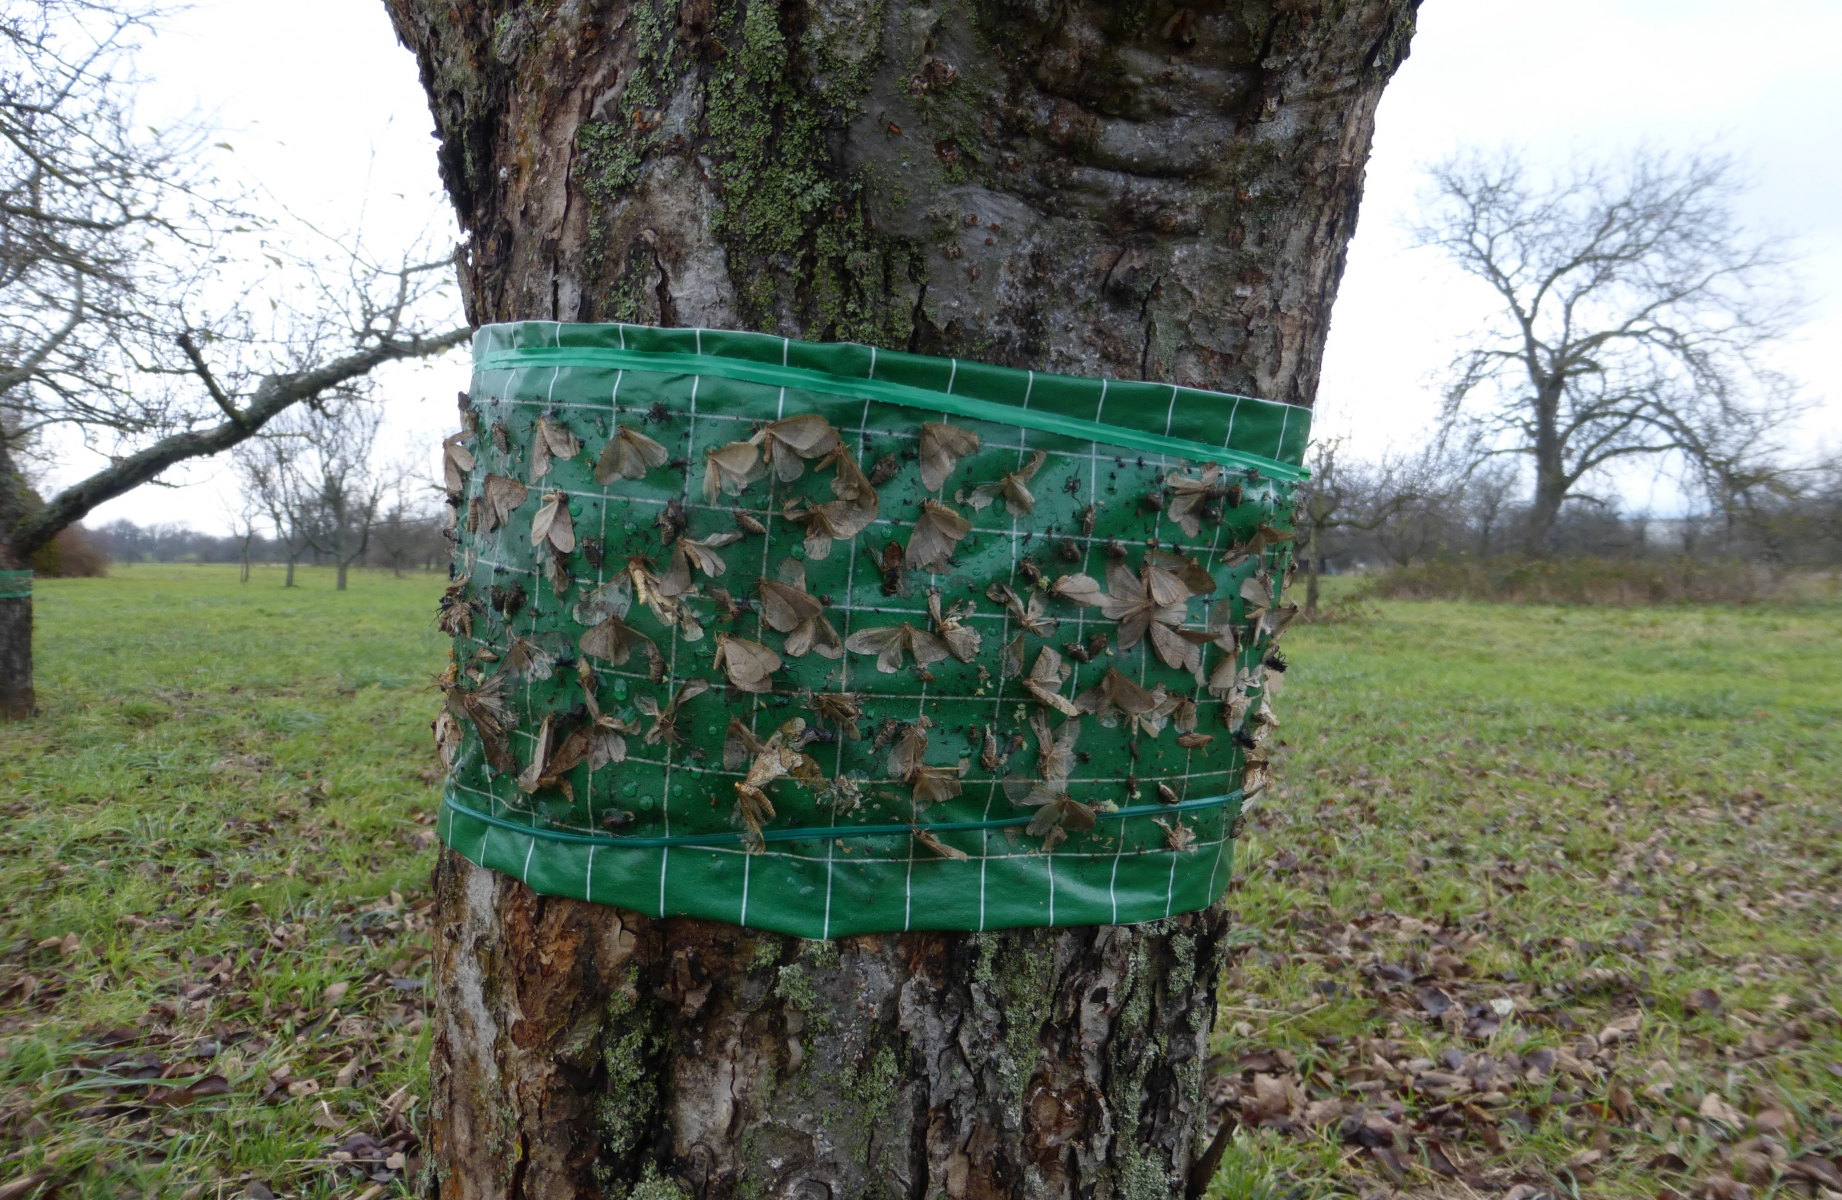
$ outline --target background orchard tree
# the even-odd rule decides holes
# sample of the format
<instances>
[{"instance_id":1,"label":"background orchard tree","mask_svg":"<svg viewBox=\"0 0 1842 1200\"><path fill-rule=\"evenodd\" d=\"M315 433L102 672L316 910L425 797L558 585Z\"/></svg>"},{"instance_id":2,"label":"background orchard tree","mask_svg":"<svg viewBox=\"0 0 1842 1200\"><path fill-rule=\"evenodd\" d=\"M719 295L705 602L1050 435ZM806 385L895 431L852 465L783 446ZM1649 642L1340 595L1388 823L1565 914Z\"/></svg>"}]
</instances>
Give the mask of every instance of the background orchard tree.
<instances>
[{"instance_id":1,"label":"background orchard tree","mask_svg":"<svg viewBox=\"0 0 1842 1200\"><path fill-rule=\"evenodd\" d=\"M415 52L440 139L441 172L465 233L460 279L472 322L542 319L761 329L1063 372L1172 381L1311 405L1329 316L1355 222L1377 103L1412 34L1416 0L1041 5L1003 0L940 7L831 0L591 0L565 5L384 0L401 39ZM444 1197L857 1195L1159 1198L1199 1193L1213 1171L1201 1085L1227 932L1221 908L1142 926L867 937L827 944L550 898L446 853L439 868L430 1149Z\"/></svg>"},{"instance_id":2,"label":"background orchard tree","mask_svg":"<svg viewBox=\"0 0 1842 1200\"><path fill-rule=\"evenodd\" d=\"M1672 458L1688 479L1723 504L1738 480L1752 479L1777 450L1772 436L1793 411L1791 384L1764 364L1760 353L1790 329L1799 308L1784 287L1787 247L1746 233L1734 210L1741 184L1733 163L1722 157L1641 152L1545 177L1527 168L1516 154L1471 151L1432 168L1432 195L1415 233L1420 244L1437 249L1493 290L1501 306L1454 362L1445 413L1448 425L1465 425L1487 454L1522 459L1532 470L1534 486L1524 525L1526 552L1546 553L1562 504L1611 466L1635 458Z\"/></svg>"},{"instance_id":3,"label":"background orchard tree","mask_svg":"<svg viewBox=\"0 0 1842 1200\"><path fill-rule=\"evenodd\" d=\"M439 485L411 470L404 469L397 472L387 494L379 517L374 524L372 540L378 554L397 576L420 563L426 567L448 559L449 546L441 528L446 507L441 502Z\"/></svg>"},{"instance_id":4,"label":"background orchard tree","mask_svg":"<svg viewBox=\"0 0 1842 1200\"><path fill-rule=\"evenodd\" d=\"M284 589L295 586L297 564L312 546L302 523L307 509L298 491L304 483L293 461L300 448L298 439L277 435L282 431L271 429L263 436L248 439L233 451L233 462L243 503L260 511L270 527L272 543L285 562Z\"/></svg>"},{"instance_id":5,"label":"background orchard tree","mask_svg":"<svg viewBox=\"0 0 1842 1200\"><path fill-rule=\"evenodd\" d=\"M1307 465L1311 474L1297 492L1295 521L1297 555L1304 568L1306 590L1303 611L1307 618L1319 615L1320 579L1326 566L1327 544L1335 534L1357 532L1379 534L1438 509L1454 489L1449 462L1440 446L1419 456L1386 454L1372 461L1350 455L1345 437L1335 436L1314 440Z\"/></svg>"},{"instance_id":6,"label":"background orchard tree","mask_svg":"<svg viewBox=\"0 0 1842 1200\"><path fill-rule=\"evenodd\" d=\"M300 442L290 464L300 481L293 489L299 509L297 522L314 552L331 560L336 570L336 590L346 590L350 566L362 558L369 549L388 496L400 485L404 467L378 462L378 434L383 417L377 406L352 400L325 411L303 410L295 428L283 434Z\"/></svg>"}]
</instances>

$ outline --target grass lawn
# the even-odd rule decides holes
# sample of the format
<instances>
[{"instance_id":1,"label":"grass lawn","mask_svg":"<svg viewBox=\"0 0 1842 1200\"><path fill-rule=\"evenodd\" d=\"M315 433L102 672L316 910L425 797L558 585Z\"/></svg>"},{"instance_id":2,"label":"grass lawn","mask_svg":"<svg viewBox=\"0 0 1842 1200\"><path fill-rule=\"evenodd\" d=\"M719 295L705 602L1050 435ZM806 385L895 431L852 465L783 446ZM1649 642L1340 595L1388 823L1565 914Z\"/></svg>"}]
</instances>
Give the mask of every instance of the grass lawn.
<instances>
[{"instance_id":1,"label":"grass lawn","mask_svg":"<svg viewBox=\"0 0 1842 1200\"><path fill-rule=\"evenodd\" d=\"M1363 622L1305 628L1287 636L1293 666L1279 708L1287 750L1277 789L1249 824L1230 901L1246 942L1225 988L1214 1099L1241 1123L1214 1188L1222 1196L1311 1196L1336 1190L1466 1196L1806 1196L1842 1194L1842 958L1842 608L1565 608L1391 602Z\"/></svg>"},{"instance_id":2,"label":"grass lawn","mask_svg":"<svg viewBox=\"0 0 1842 1200\"><path fill-rule=\"evenodd\" d=\"M1237 1126L1211 1194L1255 1197L1341 1193L1612 1196L1821 1194L1842 1136L1841 974L1835 957L1842 876L1842 608L1593 610L1391 603L1361 621L1292 631L1279 786L1250 818L1231 902L1244 932L1222 1011L1212 1100ZM239 586L233 568L133 566L103 579L38 583L40 720L0 728L0 1121L0 1182L35 1179L67 1196L356 1196L372 1186L394 1195L416 1168L425 1057L426 890L436 789L427 725L444 645L429 623L442 579L356 573L346 594L314 570L290 593L270 570Z\"/></svg>"},{"instance_id":3,"label":"grass lawn","mask_svg":"<svg viewBox=\"0 0 1842 1200\"><path fill-rule=\"evenodd\" d=\"M280 1194L352 1195L370 1185L328 1157L339 1146L379 1177L402 1177L425 1083L426 892L437 790L428 726L445 640L430 625L442 579L353 572L348 592L334 592L332 571L303 570L298 588L284 591L279 570L260 570L243 586L232 567L131 566L103 579L37 582L39 720L0 728L0 889L6 899L0 922L0 1180L41 1174L83 1197L244 1195L252 1180Z\"/></svg>"}]
</instances>

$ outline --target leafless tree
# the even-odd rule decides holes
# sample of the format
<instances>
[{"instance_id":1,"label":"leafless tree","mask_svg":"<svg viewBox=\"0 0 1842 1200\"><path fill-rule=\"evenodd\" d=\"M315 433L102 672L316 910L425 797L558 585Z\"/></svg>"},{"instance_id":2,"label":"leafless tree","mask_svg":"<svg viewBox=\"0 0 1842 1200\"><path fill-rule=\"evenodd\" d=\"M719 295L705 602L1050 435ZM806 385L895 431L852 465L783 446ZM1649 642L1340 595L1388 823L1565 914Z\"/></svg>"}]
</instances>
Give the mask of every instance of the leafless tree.
<instances>
[{"instance_id":1,"label":"leafless tree","mask_svg":"<svg viewBox=\"0 0 1842 1200\"><path fill-rule=\"evenodd\" d=\"M442 174L468 236L462 272L469 313L482 320L627 320L841 339L1035 370L1175 382L1310 405L1356 213L1377 103L1411 39L1418 0L1359 0L1333 5L1240 0L1198 7L1033 2L866 6L855 20L824 0L707 4L459 4L446 0L389 0L390 19L415 56L441 137ZM610 906L552 900L444 850L438 874L429 1163L451 1195L804 1195L1201 1197L1236 1133L1200 1092L1222 970L1223 908L1142 925L856 938L830 944L795 1017L756 997L765 954L800 954L791 938L691 920L649 922ZM785 1021L826 1032L827 1046L887 1046L875 1085L889 1112L866 1137L863 1105L821 1082L860 1069L809 1052L803 1071L787 1069ZM611 1137L603 1064L645 1078ZM670 981L696 962L696 1000ZM704 1132L687 1131L689 1113L722 1115Z\"/></svg>"},{"instance_id":2,"label":"leafless tree","mask_svg":"<svg viewBox=\"0 0 1842 1200\"><path fill-rule=\"evenodd\" d=\"M315 554L331 560L336 570L336 590L346 590L350 568L367 554L390 496L401 493L407 472L403 467L378 461L378 435L382 422L381 406L358 399L329 406L297 409L274 422L263 440L268 443L273 472L264 472L260 480L286 508L282 514L290 536L299 536Z\"/></svg>"},{"instance_id":3,"label":"leafless tree","mask_svg":"<svg viewBox=\"0 0 1842 1200\"><path fill-rule=\"evenodd\" d=\"M259 509L271 527L273 542L285 561L284 589L295 586L297 564L312 546L300 521L305 508L300 492L301 482L294 460L298 452L298 439L285 436L285 428L274 422L261 434L235 447L233 458L244 503Z\"/></svg>"},{"instance_id":4,"label":"leafless tree","mask_svg":"<svg viewBox=\"0 0 1842 1200\"><path fill-rule=\"evenodd\" d=\"M1463 483L1462 495L1468 518L1476 537L1478 556L1488 558L1502 549L1501 537L1514 515L1512 496L1520 484L1519 473L1512 464L1499 460L1477 464Z\"/></svg>"},{"instance_id":5,"label":"leafless tree","mask_svg":"<svg viewBox=\"0 0 1842 1200\"><path fill-rule=\"evenodd\" d=\"M441 536L441 512L443 508L439 490L434 483L417 472L404 469L397 474L381 516L375 526L373 539L376 554L398 576L419 562L427 565L446 554L446 542Z\"/></svg>"},{"instance_id":6,"label":"leafless tree","mask_svg":"<svg viewBox=\"0 0 1842 1200\"><path fill-rule=\"evenodd\" d=\"M327 238L253 219L201 167L206 132L197 124L150 132L134 113L133 44L161 15L143 0L16 0L0 10L0 570L18 568L68 524L182 461L231 449L294 404L362 391L370 371L386 362L436 353L466 340L445 294L451 268L427 254L373 256L359 239ZM31 712L30 599L0 601L0 717ZM55 454L76 438L110 459L107 466L36 505L24 481L22 457Z\"/></svg>"},{"instance_id":7,"label":"leafless tree","mask_svg":"<svg viewBox=\"0 0 1842 1200\"><path fill-rule=\"evenodd\" d=\"M1379 535L1441 500L1451 490L1444 477L1445 460L1437 449L1419 456L1385 455L1373 462L1352 457L1345 437L1328 437L1313 443L1309 465L1312 474L1298 495L1295 522L1307 578L1305 612L1307 619L1317 615L1327 544L1335 533L1361 532Z\"/></svg>"},{"instance_id":8,"label":"leafless tree","mask_svg":"<svg viewBox=\"0 0 1842 1200\"><path fill-rule=\"evenodd\" d=\"M239 583L246 584L250 581L252 552L259 538L257 524L263 514L260 506L245 497L239 504L233 528L233 535L238 543L239 555Z\"/></svg>"},{"instance_id":9,"label":"leafless tree","mask_svg":"<svg viewBox=\"0 0 1842 1200\"><path fill-rule=\"evenodd\" d=\"M1468 424L1487 454L1526 457L1534 466L1534 490L1525 531L1528 552L1547 551L1556 515L1587 479L1636 456L1671 456L1686 468L1686 477L1713 490L1772 452L1772 436L1793 409L1791 384L1762 363L1761 350L1791 328L1799 308L1782 283L1789 253L1783 243L1747 234L1733 210L1741 185L1734 163L1720 156L1639 151L1611 165L1591 162L1545 178L1532 171L1511 150L1489 155L1474 150L1432 168L1433 191L1415 235L1421 245L1437 248L1496 292L1499 307L1453 364L1445 415L1452 425Z\"/></svg>"}]
</instances>

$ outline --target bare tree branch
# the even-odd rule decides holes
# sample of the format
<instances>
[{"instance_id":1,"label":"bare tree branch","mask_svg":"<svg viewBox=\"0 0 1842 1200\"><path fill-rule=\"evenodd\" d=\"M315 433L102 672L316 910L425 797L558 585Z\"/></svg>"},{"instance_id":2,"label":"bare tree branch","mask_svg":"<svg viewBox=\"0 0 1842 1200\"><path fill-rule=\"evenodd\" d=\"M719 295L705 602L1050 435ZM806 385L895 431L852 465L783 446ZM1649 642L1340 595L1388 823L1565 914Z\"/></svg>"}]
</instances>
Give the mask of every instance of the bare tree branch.
<instances>
[{"instance_id":1,"label":"bare tree branch","mask_svg":"<svg viewBox=\"0 0 1842 1200\"><path fill-rule=\"evenodd\" d=\"M16 525L9 540L20 558L28 557L65 526L80 519L96 506L150 480L178 462L230 449L259 431L269 420L295 404L317 398L387 362L432 355L466 342L471 331L462 327L433 338L373 346L308 372L266 379L248 405L211 429L173 434L58 493L39 511Z\"/></svg>"},{"instance_id":2,"label":"bare tree branch","mask_svg":"<svg viewBox=\"0 0 1842 1200\"><path fill-rule=\"evenodd\" d=\"M16 566L67 523L179 462L234 446L291 404L363 393L372 367L458 345L450 267L422 244L383 258L368 251L361 236L328 234L294 218L258 219L211 178L204 149L208 132L195 121L152 132L134 117L133 39L161 18L160 0L15 0L0 7L0 567ZM40 508L25 486L21 459L50 460L77 438L112 462Z\"/></svg>"},{"instance_id":3,"label":"bare tree branch","mask_svg":"<svg viewBox=\"0 0 1842 1200\"><path fill-rule=\"evenodd\" d=\"M175 340L191 363L194 371L212 399L231 422L240 425L244 424L244 419L216 379L209 365L199 351L189 331L178 334Z\"/></svg>"}]
</instances>

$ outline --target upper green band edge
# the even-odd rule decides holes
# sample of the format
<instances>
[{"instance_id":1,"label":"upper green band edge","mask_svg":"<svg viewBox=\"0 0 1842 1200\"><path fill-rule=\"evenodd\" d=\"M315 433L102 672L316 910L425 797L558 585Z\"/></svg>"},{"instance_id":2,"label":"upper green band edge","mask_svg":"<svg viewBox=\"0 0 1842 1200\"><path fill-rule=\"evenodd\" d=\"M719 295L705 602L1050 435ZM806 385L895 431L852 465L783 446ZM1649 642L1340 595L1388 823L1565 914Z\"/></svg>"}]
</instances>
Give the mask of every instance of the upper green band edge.
<instances>
[{"instance_id":1,"label":"upper green band edge","mask_svg":"<svg viewBox=\"0 0 1842 1200\"><path fill-rule=\"evenodd\" d=\"M1076 418L874 379L848 379L815 371L715 356L598 348L529 348L480 352L474 360L475 371L507 370L528 367L607 367L693 375L710 375L779 387L791 387L933 411L1180 458L1253 468L1282 481L1295 482L1309 477L1308 470L1261 455Z\"/></svg>"},{"instance_id":2,"label":"upper green band edge","mask_svg":"<svg viewBox=\"0 0 1842 1200\"><path fill-rule=\"evenodd\" d=\"M536 827L479 811L445 796L444 806L467 818L546 841L642 849L681 846L715 846L743 844L740 833L640 836L597 835ZM1035 816L1022 816L974 821L793 828L764 830L761 837L767 842L845 840L865 837L910 834L918 830L930 833L975 831L1027 825ZM1101 821L1222 807L1242 800L1241 790L1226 794L1169 804L1126 806L1113 812L1096 814Z\"/></svg>"}]
</instances>

